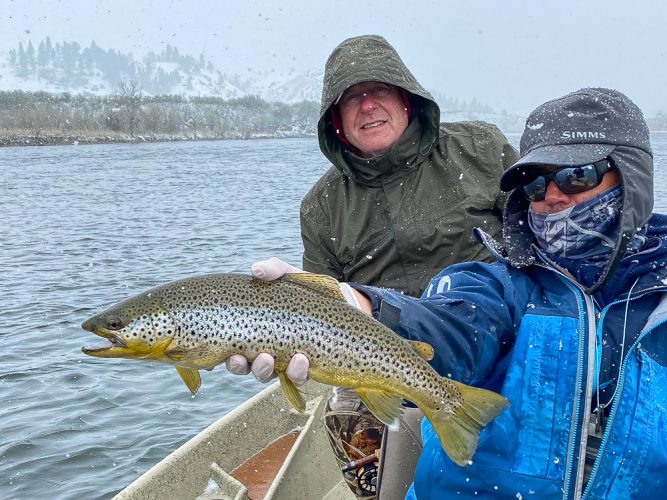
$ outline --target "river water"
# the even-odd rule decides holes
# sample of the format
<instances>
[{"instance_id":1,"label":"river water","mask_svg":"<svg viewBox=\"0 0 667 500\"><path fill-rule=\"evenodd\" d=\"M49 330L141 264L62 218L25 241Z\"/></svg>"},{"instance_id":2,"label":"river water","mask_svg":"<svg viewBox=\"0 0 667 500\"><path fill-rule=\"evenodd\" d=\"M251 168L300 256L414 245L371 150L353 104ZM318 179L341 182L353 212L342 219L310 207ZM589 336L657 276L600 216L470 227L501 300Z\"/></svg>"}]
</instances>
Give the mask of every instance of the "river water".
<instances>
[{"instance_id":1,"label":"river water","mask_svg":"<svg viewBox=\"0 0 667 500\"><path fill-rule=\"evenodd\" d=\"M80 346L96 342L91 334L80 329L80 323L101 308L160 283L197 274L216 272L247 272L253 262L274 254L299 265L301 250L298 216L299 201L327 166L315 139L191 142L132 145L109 145L14 148L0 148L0 499L68 498L109 498L181 444L263 387L251 377L233 377L222 368L202 373L202 388L194 399L171 366L125 360L98 360L81 354ZM667 212L667 132L652 135L656 164L656 211ZM509 138L516 145L518 135Z\"/></svg>"}]
</instances>

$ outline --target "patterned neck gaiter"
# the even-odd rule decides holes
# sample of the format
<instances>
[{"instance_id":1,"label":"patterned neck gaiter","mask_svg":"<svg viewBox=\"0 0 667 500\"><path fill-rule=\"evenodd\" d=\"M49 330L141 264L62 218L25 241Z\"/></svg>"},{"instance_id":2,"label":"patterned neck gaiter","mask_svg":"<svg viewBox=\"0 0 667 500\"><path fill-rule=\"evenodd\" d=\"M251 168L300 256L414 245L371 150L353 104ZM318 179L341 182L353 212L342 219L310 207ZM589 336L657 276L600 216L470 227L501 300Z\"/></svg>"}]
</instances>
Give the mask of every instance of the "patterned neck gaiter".
<instances>
[{"instance_id":1,"label":"patterned neck gaiter","mask_svg":"<svg viewBox=\"0 0 667 500\"><path fill-rule=\"evenodd\" d=\"M537 213L529 208L528 217L529 226L536 237L539 247L552 256L574 260L585 260L590 264L605 265L614 247L618 233L623 190L619 184L582 203L556 213L548 214Z\"/></svg>"}]
</instances>

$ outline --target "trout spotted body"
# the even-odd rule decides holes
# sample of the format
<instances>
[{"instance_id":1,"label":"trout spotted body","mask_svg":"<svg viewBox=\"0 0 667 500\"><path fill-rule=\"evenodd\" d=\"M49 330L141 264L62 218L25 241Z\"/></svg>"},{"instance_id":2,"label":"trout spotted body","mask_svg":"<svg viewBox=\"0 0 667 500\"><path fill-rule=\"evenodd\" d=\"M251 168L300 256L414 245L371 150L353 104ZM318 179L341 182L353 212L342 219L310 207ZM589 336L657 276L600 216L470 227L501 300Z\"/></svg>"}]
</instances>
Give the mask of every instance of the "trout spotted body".
<instances>
[{"instance_id":1,"label":"trout spotted body","mask_svg":"<svg viewBox=\"0 0 667 500\"><path fill-rule=\"evenodd\" d=\"M276 281L263 282L244 275L228 274L201 276L165 284L124 301L94 316L82 324L83 328L109 340L108 344L95 348L83 348L84 353L98 357L123 357L173 363L193 395L201 385L198 369L212 369L233 354L242 354L252 361L259 352L267 352L275 356L275 367L288 401L302 412L305 406L302 396L285 374L289 359L297 352L305 354L310 360L309 377L319 382L354 389L370 410L384 422L391 423L398 418L403 398L415 403L432 423L447 453L460 465L468 463L475 449L479 430L498 414L507 404L504 398L490 391L469 387L438 375L427 362L434 354L427 344L404 340L380 323L345 302L334 279L327 277L305 273L288 275Z\"/></svg>"}]
</instances>

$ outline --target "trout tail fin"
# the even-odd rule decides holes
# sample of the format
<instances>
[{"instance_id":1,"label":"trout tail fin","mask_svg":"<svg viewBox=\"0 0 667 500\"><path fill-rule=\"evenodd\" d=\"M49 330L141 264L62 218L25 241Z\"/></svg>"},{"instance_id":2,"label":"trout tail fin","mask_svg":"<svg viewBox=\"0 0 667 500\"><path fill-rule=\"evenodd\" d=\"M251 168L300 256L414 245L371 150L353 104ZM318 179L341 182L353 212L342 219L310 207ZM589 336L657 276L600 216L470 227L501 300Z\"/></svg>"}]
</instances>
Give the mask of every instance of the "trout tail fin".
<instances>
[{"instance_id":1,"label":"trout tail fin","mask_svg":"<svg viewBox=\"0 0 667 500\"><path fill-rule=\"evenodd\" d=\"M434 408L424 407L420 408L432 425L444 450L451 459L460 466L468 465L476 449L480 431L503 410L509 405L507 399L494 392L452 381L461 395L462 404L451 412L450 408Z\"/></svg>"}]
</instances>

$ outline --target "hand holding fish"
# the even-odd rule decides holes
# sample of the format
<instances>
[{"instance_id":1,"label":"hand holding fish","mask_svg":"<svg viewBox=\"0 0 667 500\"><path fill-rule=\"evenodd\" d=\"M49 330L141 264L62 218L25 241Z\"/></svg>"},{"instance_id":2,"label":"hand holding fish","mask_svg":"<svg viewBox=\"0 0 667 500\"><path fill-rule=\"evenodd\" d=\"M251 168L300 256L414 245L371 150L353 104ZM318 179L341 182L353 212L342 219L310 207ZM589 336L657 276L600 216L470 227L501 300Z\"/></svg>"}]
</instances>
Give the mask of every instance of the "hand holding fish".
<instances>
[{"instance_id":1,"label":"hand holding fish","mask_svg":"<svg viewBox=\"0 0 667 500\"><path fill-rule=\"evenodd\" d=\"M266 281L276 280L286 274L293 273L303 273L304 271L291 265L284 261L276 257L272 257L268 259L256 262L251 267L251 273L253 277Z\"/></svg>"},{"instance_id":2,"label":"hand holding fish","mask_svg":"<svg viewBox=\"0 0 667 500\"><path fill-rule=\"evenodd\" d=\"M273 356L267 353L259 353L251 365L250 365L244 355L236 354L230 356L225 363L229 372L236 375L247 375L251 371L258 381L266 384L277 376L274 368L275 364ZM266 281L275 280L289 273L303 273L303 271L275 257L254 263L251 267L251 273L253 277ZM309 366L308 358L302 354L298 353L290 359L287 369L287 376L298 386L303 385L308 379L307 373Z\"/></svg>"},{"instance_id":3,"label":"hand holding fish","mask_svg":"<svg viewBox=\"0 0 667 500\"><path fill-rule=\"evenodd\" d=\"M247 375L251 371L258 381L265 383L269 382L274 379L277 375L275 371L275 362L273 356L267 353L261 353L257 355L251 366L243 355L235 354L229 357L226 361L226 366L229 372L235 375ZM300 386L304 384L308 379L309 360L304 354L296 353L289 361L286 371L287 376L295 385Z\"/></svg>"},{"instance_id":4,"label":"hand holding fish","mask_svg":"<svg viewBox=\"0 0 667 500\"><path fill-rule=\"evenodd\" d=\"M266 383L274 379L277 375L274 369L274 357L266 353L260 353L250 366L244 355L236 354L227 359L226 366L229 372L236 375L246 375L251 372L261 383ZM254 263L251 267L251 273L253 277L266 281L276 280L289 273L301 273L305 272L276 257ZM287 376L298 386L303 385L308 379L309 360L305 355L298 353L290 360L287 369ZM358 292L346 283L338 283L341 291L347 302L358 309L364 310L357 296ZM370 309L366 312L370 314Z\"/></svg>"}]
</instances>

